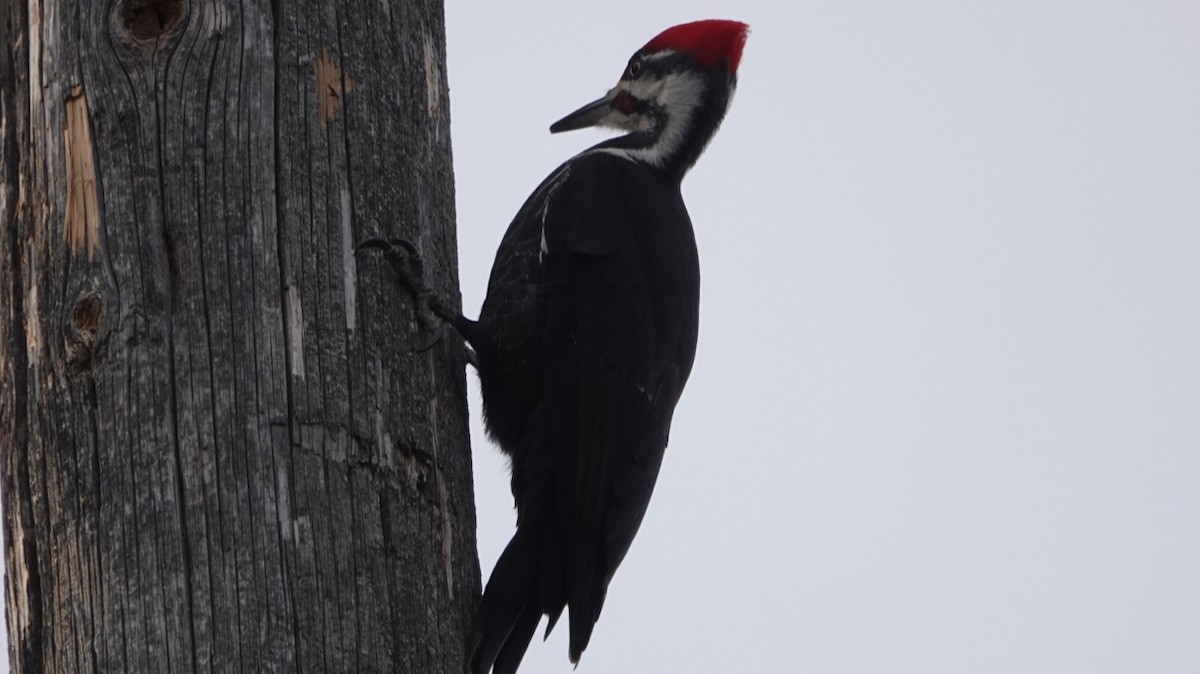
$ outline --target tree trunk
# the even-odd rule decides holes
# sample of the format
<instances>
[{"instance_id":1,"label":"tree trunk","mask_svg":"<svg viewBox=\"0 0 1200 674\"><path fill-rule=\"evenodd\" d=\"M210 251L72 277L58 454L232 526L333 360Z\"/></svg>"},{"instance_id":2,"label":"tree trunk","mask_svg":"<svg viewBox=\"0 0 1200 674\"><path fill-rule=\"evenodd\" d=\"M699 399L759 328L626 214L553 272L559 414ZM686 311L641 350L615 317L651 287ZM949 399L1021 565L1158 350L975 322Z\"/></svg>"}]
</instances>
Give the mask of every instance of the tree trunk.
<instances>
[{"instance_id":1,"label":"tree trunk","mask_svg":"<svg viewBox=\"0 0 1200 674\"><path fill-rule=\"evenodd\" d=\"M0 218L0 412L8 629L13 672L459 672L479 584L461 346L449 340L421 354L411 302L376 256L355 260L354 242L376 235L407 237L423 251L431 284L445 296L457 296L456 249L441 0L345 0L6 0L0 4Z\"/></svg>"}]
</instances>

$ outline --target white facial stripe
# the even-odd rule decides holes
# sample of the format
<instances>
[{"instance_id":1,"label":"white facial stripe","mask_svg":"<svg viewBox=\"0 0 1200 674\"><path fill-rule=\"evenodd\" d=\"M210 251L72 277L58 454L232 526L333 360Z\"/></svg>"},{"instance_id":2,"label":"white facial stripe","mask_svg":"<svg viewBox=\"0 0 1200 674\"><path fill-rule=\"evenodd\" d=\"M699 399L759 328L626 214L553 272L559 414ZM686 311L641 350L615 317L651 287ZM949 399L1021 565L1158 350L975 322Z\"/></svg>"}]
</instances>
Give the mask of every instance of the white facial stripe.
<instances>
[{"instance_id":1,"label":"white facial stripe","mask_svg":"<svg viewBox=\"0 0 1200 674\"><path fill-rule=\"evenodd\" d=\"M627 83L623 82L621 86L629 91L630 94L636 98L643 101L655 101L665 86L666 80L661 79L647 81L637 80Z\"/></svg>"},{"instance_id":2,"label":"white facial stripe","mask_svg":"<svg viewBox=\"0 0 1200 674\"><path fill-rule=\"evenodd\" d=\"M675 152L683 141L695 111L700 106L704 90L704 83L700 76L693 73L683 72L675 72L667 75L664 79L646 83L637 86L645 86L648 94L644 97L635 92L630 91L636 96L666 110L670 113L654 144L646 148L620 151L631 157L661 167L667 158Z\"/></svg>"},{"instance_id":3,"label":"white facial stripe","mask_svg":"<svg viewBox=\"0 0 1200 674\"><path fill-rule=\"evenodd\" d=\"M648 63L669 58L677 53L671 49L667 49L657 52L656 52L643 56L643 62Z\"/></svg>"}]
</instances>

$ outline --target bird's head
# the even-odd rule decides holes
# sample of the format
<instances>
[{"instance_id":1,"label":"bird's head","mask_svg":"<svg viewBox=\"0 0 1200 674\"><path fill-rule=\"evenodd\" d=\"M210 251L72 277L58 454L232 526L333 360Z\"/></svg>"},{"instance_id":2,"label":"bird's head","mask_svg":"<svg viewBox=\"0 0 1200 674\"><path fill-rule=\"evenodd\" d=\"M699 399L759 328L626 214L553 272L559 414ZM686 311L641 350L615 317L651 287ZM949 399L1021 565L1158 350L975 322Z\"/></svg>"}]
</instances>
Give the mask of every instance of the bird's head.
<instances>
[{"instance_id":1,"label":"bird's head","mask_svg":"<svg viewBox=\"0 0 1200 674\"><path fill-rule=\"evenodd\" d=\"M647 160L658 163L687 143L699 143L696 156L720 123L732 94L748 31L747 23L727 20L702 20L668 28L634 53L615 87L602 97L578 109L552 125L549 130L554 133L594 126L603 126L623 130L638 138L626 145L632 150L655 151Z\"/></svg>"}]
</instances>

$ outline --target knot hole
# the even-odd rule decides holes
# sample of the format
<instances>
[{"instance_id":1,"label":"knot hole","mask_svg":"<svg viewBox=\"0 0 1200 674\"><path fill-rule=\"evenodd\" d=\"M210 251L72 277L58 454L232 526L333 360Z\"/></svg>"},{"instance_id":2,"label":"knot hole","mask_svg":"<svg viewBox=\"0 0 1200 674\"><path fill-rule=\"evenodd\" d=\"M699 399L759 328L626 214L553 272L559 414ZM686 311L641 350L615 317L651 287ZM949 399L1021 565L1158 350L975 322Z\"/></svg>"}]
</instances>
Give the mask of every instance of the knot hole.
<instances>
[{"instance_id":1,"label":"knot hole","mask_svg":"<svg viewBox=\"0 0 1200 674\"><path fill-rule=\"evenodd\" d=\"M122 25L126 33L135 40L140 42L153 41L170 34L181 22L185 14L186 6L185 0L124 0L121 4L120 16Z\"/></svg>"}]
</instances>

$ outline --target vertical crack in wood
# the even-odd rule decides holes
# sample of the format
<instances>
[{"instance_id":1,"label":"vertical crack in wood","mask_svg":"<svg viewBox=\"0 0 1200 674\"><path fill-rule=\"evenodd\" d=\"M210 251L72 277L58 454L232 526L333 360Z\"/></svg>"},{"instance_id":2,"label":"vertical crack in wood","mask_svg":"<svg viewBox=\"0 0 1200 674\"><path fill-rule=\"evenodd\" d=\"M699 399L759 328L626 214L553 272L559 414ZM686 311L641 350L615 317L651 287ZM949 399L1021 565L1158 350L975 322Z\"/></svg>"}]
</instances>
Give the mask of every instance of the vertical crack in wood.
<instances>
[{"instance_id":1,"label":"vertical crack in wood","mask_svg":"<svg viewBox=\"0 0 1200 674\"><path fill-rule=\"evenodd\" d=\"M329 122L336 116L339 101L343 95L350 92L355 82L348 74L344 74L334 61L329 48L324 47L315 61L314 69L316 81L317 109L318 118L321 128L326 128Z\"/></svg>"},{"instance_id":2,"label":"vertical crack in wood","mask_svg":"<svg viewBox=\"0 0 1200 674\"><path fill-rule=\"evenodd\" d=\"M27 331L28 316L23 288L27 278L33 294L36 290L36 275L25 267L34 249L29 237L30 210L24 196L24 182L20 180L24 139L28 131L29 92L28 33L32 24L23 3L4 3L0 18L0 110L0 218L5 234L0 255L0 310L4 323L0 328L0 442L3 468L1 493L4 510L6 610L8 620L9 652L15 672L39 672L44 638L43 606L45 602L42 574L40 569L30 459L28 420L31 352L36 347Z\"/></svg>"},{"instance_id":3,"label":"vertical crack in wood","mask_svg":"<svg viewBox=\"0 0 1200 674\"><path fill-rule=\"evenodd\" d=\"M340 216L342 247L343 274L346 328L347 332L353 332L356 326L357 304L357 285L356 280L357 274L356 261L353 250L354 248L351 217L351 196L348 187L343 187L340 191Z\"/></svg>"},{"instance_id":4,"label":"vertical crack in wood","mask_svg":"<svg viewBox=\"0 0 1200 674\"><path fill-rule=\"evenodd\" d=\"M279 546L281 562L285 569L284 590L290 610L293 654L291 664L294 672L309 672L318 670L320 657L306 618L313 598L303 594L308 585L306 577L311 539L300 486L305 470L296 460L292 450L299 445L300 439L297 417L297 384L292 374L304 371L301 348L298 360L297 352L300 325L293 325L292 302L299 301L291 279L293 266L289 256L289 226L293 224L288 200L289 184L286 179L291 157L284 144L292 139L287 122L291 115L286 90L292 81L285 66L289 61L289 15L296 11L295 4L271 0L269 34L272 90L267 100L270 106L271 163L273 190L268 199L273 202L275 239L281 325L280 330L284 343L281 355L286 372L281 378L286 427L279 438L273 433L273 462L281 500L276 503L276 515L280 522Z\"/></svg>"},{"instance_id":5,"label":"vertical crack in wood","mask_svg":"<svg viewBox=\"0 0 1200 674\"><path fill-rule=\"evenodd\" d=\"M290 356L290 367L291 375L301 380L305 380L305 368L303 338L304 322L299 290L295 283L289 283L286 288L284 298L286 321L286 335L289 347L288 352Z\"/></svg>"},{"instance_id":6,"label":"vertical crack in wood","mask_svg":"<svg viewBox=\"0 0 1200 674\"><path fill-rule=\"evenodd\" d=\"M441 528L443 562L449 597L452 601L454 595L453 570L453 551L452 528L449 509L449 499L443 476L441 462L439 455L439 442L440 432L438 398L435 394L429 401L429 415L432 431L430 435L433 448L433 471L437 490L440 528ZM427 357L427 362L430 366L431 389L435 391L439 390L438 369L434 367L432 352Z\"/></svg>"},{"instance_id":7,"label":"vertical crack in wood","mask_svg":"<svg viewBox=\"0 0 1200 674\"><path fill-rule=\"evenodd\" d=\"M439 112L441 89L441 74L436 57L434 38L426 31L423 35L423 46L424 68L426 91L427 113L430 119L436 118ZM436 134L438 126L434 124L433 128Z\"/></svg>"},{"instance_id":8,"label":"vertical crack in wood","mask_svg":"<svg viewBox=\"0 0 1200 674\"><path fill-rule=\"evenodd\" d=\"M67 205L62 237L74 255L85 249L90 261L99 243L99 215L93 143L88 115L87 100L83 85L75 85L66 98L66 125L63 132L67 175Z\"/></svg>"}]
</instances>

